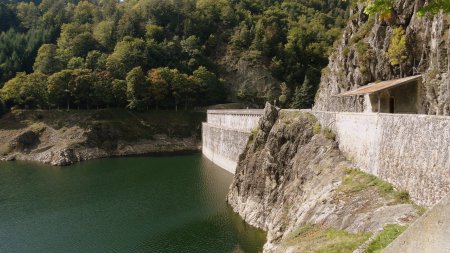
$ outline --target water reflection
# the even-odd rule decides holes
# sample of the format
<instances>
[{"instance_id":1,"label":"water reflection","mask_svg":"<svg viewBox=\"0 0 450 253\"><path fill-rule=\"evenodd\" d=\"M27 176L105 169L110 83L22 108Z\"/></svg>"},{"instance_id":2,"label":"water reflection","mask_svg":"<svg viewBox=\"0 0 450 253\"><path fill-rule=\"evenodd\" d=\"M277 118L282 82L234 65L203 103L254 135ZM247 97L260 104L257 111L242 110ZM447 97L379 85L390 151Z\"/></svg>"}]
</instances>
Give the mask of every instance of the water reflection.
<instances>
[{"instance_id":1,"label":"water reflection","mask_svg":"<svg viewBox=\"0 0 450 253\"><path fill-rule=\"evenodd\" d=\"M225 203L225 197L232 179L232 175L214 165L199 154L185 156L116 158L97 160L62 168L22 162L0 162L0 252L178 252L260 252L265 239L265 234L244 223Z\"/></svg>"}]
</instances>

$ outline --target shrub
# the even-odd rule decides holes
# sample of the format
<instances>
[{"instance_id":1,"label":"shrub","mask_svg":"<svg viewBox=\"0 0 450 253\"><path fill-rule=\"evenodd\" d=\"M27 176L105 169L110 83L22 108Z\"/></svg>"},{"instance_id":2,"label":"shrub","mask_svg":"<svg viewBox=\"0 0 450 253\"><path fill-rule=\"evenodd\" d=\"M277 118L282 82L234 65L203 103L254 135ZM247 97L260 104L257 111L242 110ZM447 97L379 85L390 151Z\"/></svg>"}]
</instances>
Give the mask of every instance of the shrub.
<instances>
[{"instance_id":1,"label":"shrub","mask_svg":"<svg viewBox=\"0 0 450 253\"><path fill-rule=\"evenodd\" d=\"M384 227L384 228L369 245L366 251L368 253L375 253L380 252L403 232L406 228L406 226L401 226L397 224L389 224Z\"/></svg>"},{"instance_id":2,"label":"shrub","mask_svg":"<svg viewBox=\"0 0 450 253\"><path fill-rule=\"evenodd\" d=\"M328 128L324 128L322 132L323 132L324 136L329 139L334 141L335 139L336 141L336 135L332 130Z\"/></svg>"},{"instance_id":3,"label":"shrub","mask_svg":"<svg viewBox=\"0 0 450 253\"><path fill-rule=\"evenodd\" d=\"M320 134L321 132L321 126L319 122L316 122L313 126L313 133L316 134Z\"/></svg>"}]
</instances>

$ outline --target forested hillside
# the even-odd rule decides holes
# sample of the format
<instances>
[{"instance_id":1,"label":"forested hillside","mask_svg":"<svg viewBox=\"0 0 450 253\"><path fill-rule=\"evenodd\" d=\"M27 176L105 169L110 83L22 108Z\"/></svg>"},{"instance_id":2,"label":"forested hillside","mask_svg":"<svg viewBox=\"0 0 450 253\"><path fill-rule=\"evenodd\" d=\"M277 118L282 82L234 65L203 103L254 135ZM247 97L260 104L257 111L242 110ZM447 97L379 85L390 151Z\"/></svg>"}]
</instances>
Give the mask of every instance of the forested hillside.
<instances>
[{"instance_id":1,"label":"forested hillside","mask_svg":"<svg viewBox=\"0 0 450 253\"><path fill-rule=\"evenodd\" d=\"M123 1L112 0L44 0L40 1L12 1L0 3L0 77L1 97L6 107L35 108L97 108L113 106L142 110L150 108L187 108L225 102L231 97L253 105L276 99L285 107L307 107L311 105L319 82L321 69L326 66L333 43L340 34L347 18L347 5L345 0L130 0ZM246 90L235 90L223 79L217 59L223 54L230 51L253 62L260 67L268 70L280 85L261 97Z\"/></svg>"}]
</instances>

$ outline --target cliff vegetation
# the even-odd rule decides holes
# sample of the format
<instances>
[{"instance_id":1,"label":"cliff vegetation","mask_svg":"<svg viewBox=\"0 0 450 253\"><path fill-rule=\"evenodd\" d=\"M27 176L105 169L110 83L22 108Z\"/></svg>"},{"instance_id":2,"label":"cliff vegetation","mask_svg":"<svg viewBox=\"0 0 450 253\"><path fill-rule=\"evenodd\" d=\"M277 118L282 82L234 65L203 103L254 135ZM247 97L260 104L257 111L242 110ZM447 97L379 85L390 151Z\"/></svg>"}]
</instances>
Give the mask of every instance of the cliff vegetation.
<instances>
[{"instance_id":1,"label":"cliff vegetation","mask_svg":"<svg viewBox=\"0 0 450 253\"><path fill-rule=\"evenodd\" d=\"M267 105L259 126L240 157L234 180L227 199L234 211L239 213L249 224L268 231L268 240L264 248L266 252L354 252L370 252L374 249L386 246L385 242L392 239L391 226L407 226L424 211L409 199L408 193L397 189L387 182L352 167L351 162L347 161L341 153L333 135L326 128L320 127L313 115L294 111L279 111L275 107Z\"/></svg>"},{"instance_id":2,"label":"cliff vegetation","mask_svg":"<svg viewBox=\"0 0 450 253\"><path fill-rule=\"evenodd\" d=\"M328 67L322 72L321 82L315 100L315 109L329 111L354 111L359 112L365 110L362 97L352 97L346 98L334 96L340 93L360 87L369 83L374 82L421 74L423 75L423 80L419 88L419 95L421 99L419 106L424 113L436 115L450 115L450 91L449 66L450 56L449 31L450 27L449 18L450 5L447 1L433 0L429 1L421 0L391 0L387 1L375 0L356 1L350 12L350 17L342 37L336 44L335 51L330 55Z\"/></svg>"}]
</instances>

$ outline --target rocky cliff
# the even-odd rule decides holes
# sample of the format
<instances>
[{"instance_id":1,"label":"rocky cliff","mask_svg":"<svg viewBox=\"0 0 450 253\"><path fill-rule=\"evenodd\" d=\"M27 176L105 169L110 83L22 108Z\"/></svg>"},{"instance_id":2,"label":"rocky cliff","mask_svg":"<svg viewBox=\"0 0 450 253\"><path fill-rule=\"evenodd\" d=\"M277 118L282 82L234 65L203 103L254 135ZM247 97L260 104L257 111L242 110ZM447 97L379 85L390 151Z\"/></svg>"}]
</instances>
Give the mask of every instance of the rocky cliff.
<instances>
[{"instance_id":1,"label":"rocky cliff","mask_svg":"<svg viewBox=\"0 0 450 253\"><path fill-rule=\"evenodd\" d=\"M421 89L421 93L424 98L422 106L426 114L445 115L450 115L450 92L449 63L450 59L449 28L449 14L439 14L434 17L430 16L420 17L415 13L425 4L426 0L396 0L391 18L387 20L380 19L377 15L368 17L364 12L364 5L359 5L351 10L351 18L343 34L330 58L329 65L323 72L320 86L315 101L315 110L340 111L363 111L363 98L342 98L334 97L336 94L362 86L374 81L394 79L403 76L408 76L420 73L424 74L424 79ZM405 30L407 42L407 57L401 69L397 66L391 66L387 54L390 44L393 31L395 27L401 27Z\"/></svg>"},{"instance_id":2,"label":"rocky cliff","mask_svg":"<svg viewBox=\"0 0 450 253\"><path fill-rule=\"evenodd\" d=\"M232 49L232 47L228 46L217 60L221 71L221 75L230 85L231 92L229 100L233 101L238 100L237 95L249 97L252 100L249 106L257 108L265 103L265 101L276 98L280 95L280 86L281 82L274 78L270 70L265 67L263 63L264 60L260 57L256 56L253 58L246 53L240 53Z\"/></svg>"},{"instance_id":3,"label":"rocky cliff","mask_svg":"<svg viewBox=\"0 0 450 253\"><path fill-rule=\"evenodd\" d=\"M351 168L351 163L347 161L339 151L333 134L328 129L321 129L313 115L291 111L278 111L274 106L266 106L265 113L259 123L259 130L251 136L244 152L240 157L234 180L227 198L228 204L250 224L268 231L268 240L264 250L278 252L302 252L303 236L294 233L305 226L312 225L327 229L336 229L345 233L360 234L362 239L355 247L383 228L387 224L405 224L415 219L417 212L405 193L398 193L387 183Z\"/></svg>"},{"instance_id":4,"label":"rocky cliff","mask_svg":"<svg viewBox=\"0 0 450 253\"><path fill-rule=\"evenodd\" d=\"M0 119L0 160L23 160L36 161L49 164L63 166L86 160L104 157L134 155L154 153L190 152L200 150L200 133L201 123L205 117L205 113L182 113L168 112L134 113L129 111L117 109L89 111L43 111L35 110L31 111L21 110L12 111Z\"/></svg>"}]
</instances>

